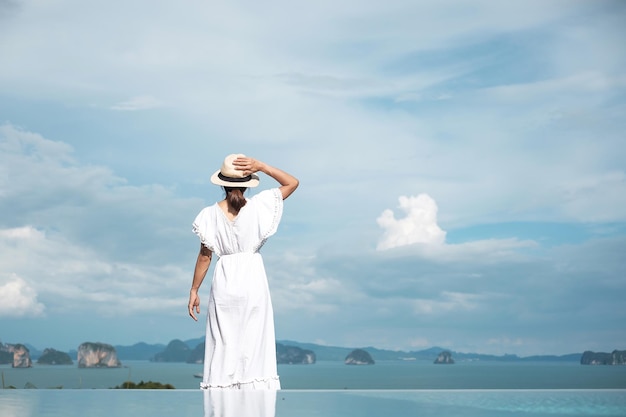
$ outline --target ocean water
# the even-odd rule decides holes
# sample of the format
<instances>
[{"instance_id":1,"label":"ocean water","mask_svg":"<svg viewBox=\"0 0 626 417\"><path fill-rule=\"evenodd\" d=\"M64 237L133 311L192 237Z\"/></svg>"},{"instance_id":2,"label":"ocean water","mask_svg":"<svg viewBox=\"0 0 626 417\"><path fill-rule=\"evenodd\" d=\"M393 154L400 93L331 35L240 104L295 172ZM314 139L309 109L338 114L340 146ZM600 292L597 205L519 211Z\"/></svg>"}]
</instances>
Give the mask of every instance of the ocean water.
<instances>
[{"instance_id":1,"label":"ocean water","mask_svg":"<svg viewBox=\"0 0 626 417\"><path fill-rule=\"evenodd\" d=\"M436 365L426 361L380 361L370 366L349 366L339 362L322 362L311 365L278 365L282 389L306 390L473 390L514 389L518 390L559 389L626 389L626 366L585 366L575 363L549 362L523 363L509 362L460 362L453 365ZM0 367L4 387L24 388L27 384L39 388L89 389L105 389L120 385L125 381L153 381L172 384L176 389L198 389L200 380L193 375L202 372L202 365L179 363L158 363L146 361L124 361L124 367L112 369L80 369L75 365L64 366L40 365L25 369L15 369L5 365Z\"/></svg>"},{"instance_id":2,"label":"ocean water","mask_svg":"<svg viewBox=\"0 0 626 417\"><path fill-rule=\"evenodd\" d=\"M602 417L626 417L626 366L584 366L574 363L534 363L462 362L452 365L437 365L422 361L381 361L371 366L347 366L340 362L322 362L312 365L278 365L283 390L276 392L209 392L198 389L200 380L193 375L202 371L202 366L182 363L156 363L144 361L126 361L121 369L80 369L75 366L36 366L27 370L0 366L4 387L13 386L19 389L0 389L0 417L126 417L148 416L153 417L193 416L200 417L477 417ZM175 386L176 390L107 390L127 380L169 383ZM29 386L41 389L21 389Z\"/></svg>"},{"instance_id":3,"label":"ocean water","mask_svg":"<svg viewBox=\"0 0 626 417\"><path fill-rule=\"evenodd\" d=\"M266 391L226 391L210 392L197 390L0 390L0 417L136 417L140 416L159 417L187 416L202 417L561 417L624 417L626 413L626 390L368 390L283 390L278 392Z\"/></svg>"}]
</instances>

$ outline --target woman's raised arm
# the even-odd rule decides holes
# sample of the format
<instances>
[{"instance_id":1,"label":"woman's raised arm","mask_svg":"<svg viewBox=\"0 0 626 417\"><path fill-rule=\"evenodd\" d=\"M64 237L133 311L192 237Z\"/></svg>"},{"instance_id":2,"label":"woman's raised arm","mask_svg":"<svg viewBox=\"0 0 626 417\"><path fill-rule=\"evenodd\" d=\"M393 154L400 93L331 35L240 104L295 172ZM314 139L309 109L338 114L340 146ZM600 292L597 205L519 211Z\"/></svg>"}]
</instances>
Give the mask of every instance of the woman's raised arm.
<instances>
[{"instance_id":1,"label":"woman's raised arm","mask_svg":"<svg viewBox=\"0 0 626 417\"><path fill-rule=\"evenodd\" d=\"M239 170L244 171L244 175L248 175L260 171L276 180L281 186L279 188L282 194L283 200L290 196L295 191L299 184L299 180L293 176L278 168L269 165L263 162L247 157L239 157L233 161L233 165Z\"/></svg>"}]
</instances>

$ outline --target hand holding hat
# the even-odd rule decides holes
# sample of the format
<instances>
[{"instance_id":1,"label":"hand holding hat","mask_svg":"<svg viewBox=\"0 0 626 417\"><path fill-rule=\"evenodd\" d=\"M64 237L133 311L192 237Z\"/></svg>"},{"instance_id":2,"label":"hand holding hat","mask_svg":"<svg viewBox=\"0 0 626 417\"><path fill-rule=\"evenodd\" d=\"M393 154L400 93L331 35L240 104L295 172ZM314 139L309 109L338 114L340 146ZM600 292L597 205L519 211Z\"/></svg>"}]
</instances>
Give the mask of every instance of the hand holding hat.
<instances>
[{"instance_id":1,"label":"hand holding hat","mask_svg":"<svg viewBox=\"0 0 626 417\"><path fill-rule=\"evenodd\" d=\"M241 155L234 159L232 163L236 170L243 171L243 175L246 176L250 175L262 170L263 163L255 159Z\"/></svg>"},{"instance_id":2,"label":"hand holding hat","mask_svg":"<svg viewBox=\"0 0 626 417\"><path fill-rule=\"evenodd\" d=\"M221 168L211 176L211 183L226 187L238 187L247 188L259 186L259 178L256 172L260 169L259 162L242 154L231 154L225 158Z\"/></svg>"}]
</instances>

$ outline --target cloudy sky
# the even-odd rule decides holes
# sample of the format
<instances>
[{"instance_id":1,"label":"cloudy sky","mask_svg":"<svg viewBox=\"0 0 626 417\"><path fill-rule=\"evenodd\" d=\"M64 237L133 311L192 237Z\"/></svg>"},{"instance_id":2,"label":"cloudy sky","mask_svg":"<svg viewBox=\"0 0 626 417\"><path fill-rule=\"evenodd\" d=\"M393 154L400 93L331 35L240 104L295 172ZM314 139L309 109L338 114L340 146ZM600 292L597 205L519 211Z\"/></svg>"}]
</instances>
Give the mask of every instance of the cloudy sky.
<instances>
[{"instance_id":1,"label":"cloudy sky","mask_svg":"<svg viewBox=\"0 0 626 417\"><path fill-rule=\"evenodd\" d=\"M0 0L0 341L7 343L28 342L39 348L73 349L86 340L115 344L160 343L203 336L205 323L187 317L187 299L199 242L190 227L197 212L223 197L208 179L228 153L244 153L286 170L301 179L300 189L287 200L279 233L263 247L274 303L277 338L342 346L415 350L437 346L465 352L529 355L626 349L626 91L626 5L620 1L421 1L180 1ZM208 301L209 278L200 292L203 304ZM274 186L271 179L263 176L260 190Z\"/></svg>"}]
</instances>

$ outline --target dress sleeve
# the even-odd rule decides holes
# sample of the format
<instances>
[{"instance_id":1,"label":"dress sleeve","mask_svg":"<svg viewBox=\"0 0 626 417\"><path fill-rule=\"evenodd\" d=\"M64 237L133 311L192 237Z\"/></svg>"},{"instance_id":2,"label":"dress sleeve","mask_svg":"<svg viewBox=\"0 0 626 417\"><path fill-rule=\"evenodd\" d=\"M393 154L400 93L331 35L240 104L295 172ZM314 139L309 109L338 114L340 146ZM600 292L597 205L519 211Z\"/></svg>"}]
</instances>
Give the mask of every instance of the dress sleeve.
<instances>
[{"instance_id":1,"label":"dress sleeve","mask_svg":"<svg viewBox=\"0 0 626 417\"><path fill-rule=\"evenodd\" d=\"M260 236L263 241L276 233L283 213L283 200L281 192L278 188L275 188L263 191L253 197L255 207L257 212Z\"/></svg>"},{"instance_id":2,"label":"dress sleeve","mask_svg":"<svg viewBox=\"0 0 626 417\"><path fill-rule=\"evenodd\" d=\"M212 216L212 211L210 207L206 207L197 215L193 223L192 228L193 232L199 237L202 244L209 249L214 252L215 246L214 240L215 234L215 225L214 216Z\"/></svg>"}]
</instances>

